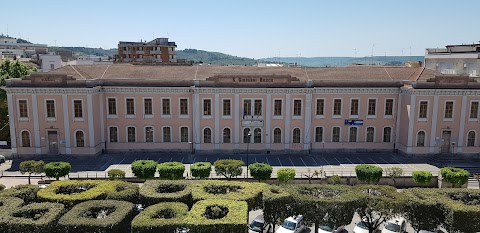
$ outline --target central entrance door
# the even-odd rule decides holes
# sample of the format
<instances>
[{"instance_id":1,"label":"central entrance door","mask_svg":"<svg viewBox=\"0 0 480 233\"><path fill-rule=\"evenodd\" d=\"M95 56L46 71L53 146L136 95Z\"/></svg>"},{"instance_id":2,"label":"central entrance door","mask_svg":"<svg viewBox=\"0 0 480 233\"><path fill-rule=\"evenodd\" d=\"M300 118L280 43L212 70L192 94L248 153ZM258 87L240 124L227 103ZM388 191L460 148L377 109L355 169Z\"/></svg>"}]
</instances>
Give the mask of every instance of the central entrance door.
<instances>
[{"instance_id":1,"label":"central entrance door","mask_svg":"<svg viewBox=\"0 0 480 233\"><path fill-rule=\"evenodd\" d=\"M58 146L58 132L56 131L49 131L47 132L48 138L48 142L49 154L55 155L59 153Z\"/></svg>"},{"instance_id":2,"label":"central entrance door","mask_svg":"<svg viewBox=\"0 0 480 233\"><path fill-rule=\"evenodd\" d=\"M451 131L449 130L446 130L442 131L442 136L441 151L439 152L444 153L450 153L451 137Z\"/></svg>"}]
</instances>

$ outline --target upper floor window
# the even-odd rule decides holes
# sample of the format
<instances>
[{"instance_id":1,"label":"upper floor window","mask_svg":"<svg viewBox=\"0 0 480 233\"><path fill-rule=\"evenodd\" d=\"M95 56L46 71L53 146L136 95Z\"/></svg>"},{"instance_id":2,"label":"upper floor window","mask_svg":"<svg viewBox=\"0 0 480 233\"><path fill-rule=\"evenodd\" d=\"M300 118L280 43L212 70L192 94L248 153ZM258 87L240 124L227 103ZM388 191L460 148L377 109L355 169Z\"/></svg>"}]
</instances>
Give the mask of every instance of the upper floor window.
<instances>
[{"instance_id":1,"label":"upper floor window","mask_svg":"<svg viewBox=\"0 0 480 233\"><path fill-rule=\"evenodd\" d=\"M46 103L47 117L50 118L54 118L56 117L55 106L55 101L53 100L47 100Z\"/></svg>"},{"instance_id":2,"label":"upper floor window","mask_svg":"<svg viewBox=\"0 0 480 233\"><path fill-rule=\"evenodd\" d=\"M324 99L317 99L316 102L316 115L324 115L325 101Z\"/></svg>"},{"instance_id":3,"label":"upper floor window","mask_svg":"<svg viewBox=\"0 0 480 233\"><path fill-rule=\"evenodd\" d=\"M386 99L385 106L385 116L392 116L393 114L393 106L394 100L392 99Z\"/></svg>"},{"instance_id":4,"label":"upper floor window","mask_svg":"<svg viewBox=\"0 0 480 233\"><path fill-rule=\"evenodd\" d=\"M27 100L19 100L19 117L22 118L28 118L28 109Z\"/></svg>"},{"instance_id":5,"label":"upper floor window","mask_svg":"<svg viewBox=\"0 0 480 233\"><path fill-rule=\"evenodd\" d=\"M426 101L420 101L419 112L419 116L417 117L422 118L427 118L428 106L428 102Z\"/></svg>"},{"instance_id":6,"label":"upper floor window","mask_svg":"<svg viewBox=\"0 0 480 233\"><path fill-rule=\"evenodd\" d=\"M277 99L275 100L274 101L274 116L281 116L282 114L282 100L278 99Z\"/></svg>"},{"instance_id":7,"label":"upper floor window","mask_svg":"<svg viewBox=\"0 0 480 233\"><path fill-rule=\"evenodd\" d=\"M164 98L162 100L162 115L169 115L171 114L170 107L170 99Z\"/></svg>"},{"instance_id":8,"label":"upper floor window","mask_svg":"<svg viewBox=\"0 0 480 233\"><path fill-rule=\"evenodd\" d=\"M223 116L231 116L231 100L229 99L223 99Z\"/></svg>"},{"instance_id":9,"label":"upper floor window","mask_svg":"<svg viewBox=\"0 0 480 233\"><path fill-rule=\"evenodd\" d=\"M293 116L301 116L302 114L302 100L294 100L294 107Z\"/></svg>"},{"instance_id":10,"label":"upper floor window","mask_svg":"<svg viewBox=\"0 0 480 233\"><path fill-rule=\"evenodd\" d=\"M448 119L452 119L453 117L453 110L454 102L452 101L448 101L445 103L445 107L444 118Z\"/></svg>"},{"instance_id":11,"label":"upper floor window","mask_svg":"<svg viewBox=\"0 0 480 233\"><path fill-rule=\"evenodd\" d=\"M212 114L211 104L211 100L209 99L204 99L203 102L203 115L206 116L211 116Z\"/></svg>"},{"instance_id":12,"label":"upper floor window","mask_svg":"<svg viewBox=\"0 0 480 233\"><path fill-rule=\"evenodd\" d=\"M134 99L132 98L127 98L126 101L126 114L129 115L135 115L135 106Z\"/></svg>"},{"instance_id":13,"label":"upper floor window","mask_svg":"<svg viewBox=\"0 0 480 233\"><path fill-rule=\"evenodd\" d=\"M263 111L262 104L262 100L254 100L254 115L257 116L261 116L262 114L262 109Z\"/></svg>"},{"instance_id":14,"label":"upper floor window","mask_svg":"<svg viewBox=\"0 0 480 233\"><path fill-rule=\"evenodd\" d=\"M74 107L74 117L77 118L82 118L83 116L83 110L82 101L80 100L75 100L73 101Z\"/></svg>"},{"instance_id":15,"label":"upper floor window","mask_svg":"<svg viewBox=\"0 0 480 233\"><path fill-rule=\"evenodd\" d=\"M147 99L144 99L144 115L152 115L153 113L153 105L152 101L153 102L151 98Z\"/></svg>"},{"instance_id":16,"label":"upper floor window","mask_svg":"<svg viewBox=\"0 0 480 233\"><path fill-rule=\"evenodd\" d=\"M186 99L182 98L181 100L180 98L180 115L188 115L188 99Z\"/></svg>"},{"instance_id":17,"label":"upper floor window","mask_svg":"<svg viewBox=\"0 0 480 233\"><path fill-rule=\"evenodd\" d=\"M334 99L333 114L335 116L340 116L342 111L342 100L340 99Z\"/></svg>"},{"instance_id":18,"label":"upper floor window","mask_svg":"<svg viewBox=\"0 0 480 233\"><path fill-rule=\"evenodd\" d=\"M358 115L359 105L359 100L357 99L352 99L351 102L350 111L350 115Z\"/></svg>"},{"instance_id":19,"label":"upper floor window","mask_svg":"<svg viewBox=\"0 0 480 233\"><path fill-rule=\"evenodd\" d=\"M473 102L471 102L469 118L472 119L477 119L478 117L479 106L479 102L477 101Z\"/></svg>"},{"instance_id":20,"label":"upper floor window","mask_svg":"<svg viewBox=\"0 0 480 233\"><path fill-rule=\"evenodd\" d=\"M375 116L376 114L376 99L369 99L368 102L368 115L371 116Z\"/></svg>"},{"instance_id":21,"label":"upper floor window","mask_svg":"<svg viewBox=\"0 0 480 233\"><path fill-rule=\"evenodd\" d=\"M108 114L111 115L115 115L117 114L116 99L114 98L108 98Z\"/></svg>"}]
</instances>

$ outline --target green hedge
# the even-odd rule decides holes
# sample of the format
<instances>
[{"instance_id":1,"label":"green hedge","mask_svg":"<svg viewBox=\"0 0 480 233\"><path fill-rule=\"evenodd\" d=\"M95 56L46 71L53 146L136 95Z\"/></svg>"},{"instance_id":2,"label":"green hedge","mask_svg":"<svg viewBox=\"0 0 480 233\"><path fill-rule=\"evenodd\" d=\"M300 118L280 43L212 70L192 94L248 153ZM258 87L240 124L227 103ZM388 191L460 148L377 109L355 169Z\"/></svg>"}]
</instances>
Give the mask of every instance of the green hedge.
<instances>
[{"instance_id":1,"label":"green hedge","mask_svg":"<svg viewBox=\"0 0 480 233\"><path fill-rule=\"evenodd\" d=\"M4 215L15 209L24 204L24 202L22 199L15 197L8 197L0 196L0 219Z\"/></svg>"},{"instance_id":2,"label":"green hedge","mask_svg":"<svg viewBox=\"0 0 480 233\"><path fill-rule=\"evenodd\" d=\"M131 168L134 175L139 178L146 179L154 178L157 168L157 162L153 160L136 160L131 164Z\"/></svg>"},{"instance_id":3,"label":"green hedge","mask_svg":"<svg viewBox=\"0 0 480 233\"><path fill-rule=\"evenodd\" d=\"M291 215L291 209L286 208L293 205L293 200L290 194L286 189L285 186L276 186L272 185L267 187L263 192L263 213L265 222L269 224L281 225L283 223L284 219Z\"/></svg>"},{"instance_id":4,"label":"green hedge","mask_svg":"<svg viewBox=\"0 0 480 233\"><path fill-rule=\"evenodd\" d=\"M30 185L24 184L26 185L18 185L0 192L0 197L15 197L19 198L23 200L27 203L31 203L37 201L37 192L41 189L36 185Z\"/></svg>"},{"instance_id":5,"label":"green hedge","mask_svg":"<svg viewBox=\"0 0 480 233\"><path fill-rule=\"evenodd\" d=\"M34 233L55 232L56 230L57 221L64 212L64 205L57 203L33 203L22 207L18 207L14 209L3 214L3 215L0 219L0 232L19 233L27 232Z\"/></svg>"},{"instance_id":6,"label":"green hedge","mask_svg":"<svg viewBox=\"0 0 480 233\"><path fill-rule=\"evenodd\" d=\"M243 201L237 201L217 199L211 199L209 200L205 200L195 203L190 211L185 218L185 222L191 232L200 233L213 233L211 232L220 233L247 232L248 208L247 203ZM226 215L221 215L214 219L207 217L212 215L216 209L226 210Z\"/></svg>"},{"instance_id":7,"label":"green hedge","mask_svg":"<svg viewBox=\"0 0 480 233\"><path fill-rule=\"evenodd\" d=\"M480 228L480 190L476 189L440 189L436 192L438 192L442 203L446 211L445 220L446 229L450 232L477 232Z\"/></svg>"},{"instance_id":8,"label":"green hedge","mask_svg":"<svg viewBox=\"0 0 480 233\"><path fill-rule=\"evenodd\" d=\"M409 189L405 189L402 193L405 197L405 205L404 216L409 222L413 228L417 231L425 229L434 229L438 226L443 224L445 220L445 214L444 207L438 193L437 189L413 188Z\"/></svg>"},{"instance_id":9,"label":"green hedge","mask_svg":"<svg viewBox=\"0 0 480 233\"><path fill-rule=\"evenodd\" d=\"M110 189L107 193L106 199L118 200L122 201L126 201L134 203L137 203L139 198L139 187L137 184L120 181L109 181L104 184L107 185L111 188Z\"/></svg>"},{"instance_id":10,"label":"green hedge","mask_svg":"<svg viewBox=\"0 0 480 233\"><path fill-rule=\"evenodd\" d=\"M138 215L134 219L131 224L132 228L132 233L157 233L162 232L173 233L178 228L186 226L184 219L186 216L189 210L188 206L186 204L177 202L166 202L150 206L144 210Z\"/></svg>"},{"instance_id":11,"label":"green hedge","mask_svg":"<svg viewBox=\"0 0 480 233\"><path fill-rule=\"evenodd\" d=\"M362 165L357 165L355 168L356 175L358 180L361 181L371 184L375 184L379 182L383 174L383 169L380 167L374 165L360 164Z\"/></svg>"},{"instance_id":12,"label":"green hedge","mask_svg":"<svg viewBox=\"0 0 480 233\"><path fill-rule=\"evenodd\" d=\"M262 207L262 193L268 186L267 184L263 183L239 182L235 181L209 180L196 181L195 185L192 185L192 194L193 202L210 199L222 199L240 201L246 201L248 204L249 210L257 209Z\"/></svg>"},{"instance_id":13,"label":"green hedge","mask_svg":"<svg viewBox=\"0 0 480 233\"><path fill-rule=\"evenodd\" d=\"M125 171L124 171L120 169L112 169L107 172L107 173L110 180L116 180L125 178Z\"/></svg>"},{"instance_id":14,"label":"green hedge","mask_svg":"<svg viewBox=\"0 0 480 233\"><path fill-rule=\"evenodd\" d=\"M432 173L429 171L414 171L413 174L413 179L415 183L422 185L428 185L431 183L432 177Z\"/></svg>"},{"instance_id":15,"label":"green hedge","mask_svg":"<svg viewBox=\"0 0 480 233\"><path fill-rule=\"evenodd\" d=\"M5 190L6 186L2 184L0 184L0 192L4 190Z\"/></svg>"},{"instance_id":16,"label":"green hedge","mask_svg":"<svg viewBox=\"0 0 480 233\"><path fill-rule=\"evenodd\" d=\"M68 175L71 169L71 164L67 162L49 162L51 163L47 163L44 167L44 171L47 177L57 178L55 179L59 181L59 177L63 177Z\"/></svg>"},{"instance_id":17,"label":"green hedge","mask_svg":"<svg viewBox=\"0 0 480 233\"><path fill-rule=\"evenodd\" d=\"M216 172L217 175L222 176L223 176L229 180L242 174L243 169L241 167L245 165L243 161L241 160L225 159L221 159L223 160L218 160L214 162L214 168Z\"/></svg>"},{"instance_id":18,"label":"green hedge","mask_svg":"<svg viewBox=\"0 0 480 233\"><path fill-rule=\"evenodd\" d=\"M440 169L441 176L443 180L449 183L451 183L455 188L455 185L461 186L467 183L470 173L464 169L451 167L445 167Z\"/></svg>"},{"instance_id":19,"label":"green hedge","mask_svg":"<svg viewBox=\"0 0 480 233\"><path fill-rule=\"evenodd\" d=\"M253 163L248 166L248 168L252 177L257 180L260 181L268 180L272 177L271 176L273 169L269 164L263 163Z\"/></svg>"},{"instance_id":20,"label":"green hedge","mask_svg":"<svg viewBox=\"0 0 480 233\"><path fill-rule=\"evenodd\" d=\"M185 165L179 162L165 162L158 165L157 168L161 179L167 179L174 180L183 179L183 175L185 170Z\"/></svg>"},{"instance_id":21,"label":"green hedge","mask_svg":"<svg viewBox=\"0 0 480 233\"><path fill-rule=\"evenodd\" d=\"M193 183L188 181L178 180L174 181L164 180L147 180L144 184L140 189L140 202L148 206L162 202L181 202L191 206L192 202L192 187Z\"/></svg>"},{"instance_id":22,"label":"green hedge","mask_svg":"<svg viewBox=\"0 0 480 233\"><path fill-rule=\"evenodd\" d=\"M281 168L277 170L277 179L281 182L285 183L291 180L295 179L295 169L293 168Z\"/></svg>"},{"instance_id":23,"label":"green hedge","mask_svg":"<svg viewBox=\"0 0 480 233\"><path fill-rule=\"evenodd\" d=\"M81 203L76 205L59 220L58 224L59 228L62 232L73 233L130 233L130 224L135 214L135 205L129 202L112 200L94 200Z\"/></svg>"},{"instance_id":24,"label":"green hedge","mask_svg":"<svg viewBox=\"0 0 480 233\"><path fill-rule=\"evenodd\" d=\"M207 178L210 176L212 168L210 162L196 162L190 166L190 171L192 176L198 178L202 179Z\"/></svg>"}]
</instances>

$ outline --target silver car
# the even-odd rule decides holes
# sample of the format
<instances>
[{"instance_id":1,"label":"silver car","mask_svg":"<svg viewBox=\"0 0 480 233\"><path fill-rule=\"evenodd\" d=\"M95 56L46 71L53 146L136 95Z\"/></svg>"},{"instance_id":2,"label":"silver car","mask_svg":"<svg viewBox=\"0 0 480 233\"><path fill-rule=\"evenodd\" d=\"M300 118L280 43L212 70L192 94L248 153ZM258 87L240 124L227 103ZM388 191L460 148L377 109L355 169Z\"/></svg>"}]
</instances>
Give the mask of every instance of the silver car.
<instances>
[{"instance_id":1,"label":"silver car","mask_svg":"<svg viewBox=\"0 0 480 233\"><path fill-rule=\"evenodd\" d=\"M5 156L1 155L0 156L0 164L5 162L6 160Z\"/></svg>"}]
</instances>

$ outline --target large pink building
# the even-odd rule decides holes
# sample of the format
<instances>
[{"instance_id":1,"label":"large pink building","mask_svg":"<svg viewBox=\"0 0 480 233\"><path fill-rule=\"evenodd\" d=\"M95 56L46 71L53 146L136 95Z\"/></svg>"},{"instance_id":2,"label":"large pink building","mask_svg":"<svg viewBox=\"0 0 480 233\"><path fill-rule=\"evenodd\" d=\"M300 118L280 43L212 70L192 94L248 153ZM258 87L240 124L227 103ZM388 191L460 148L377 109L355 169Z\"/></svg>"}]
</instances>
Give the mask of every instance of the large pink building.
<instances>
[{"instance_id":1,"label":"large pink building","mask_svg":"<svg viewBox=\"0 0 480 233\"><path fill-rule=\"evenodd\" d=\"M144 151L227 152L243 152L247 150L266 153L275 152L318 152L330 150L343 150L362 151L373 150L398 151L409 154L456 153L479 153L478 134L480 130L479 118L480 84L466 76L446 76L424 68L357 66L338 68L278 68L199 66L146 66L126 64L87 66L67 66L48 73L35 74L19 79L7 80L7 92L10 120L13 154L97 154L105 150L109 152Z\"/></svg>"}]
</instances>

